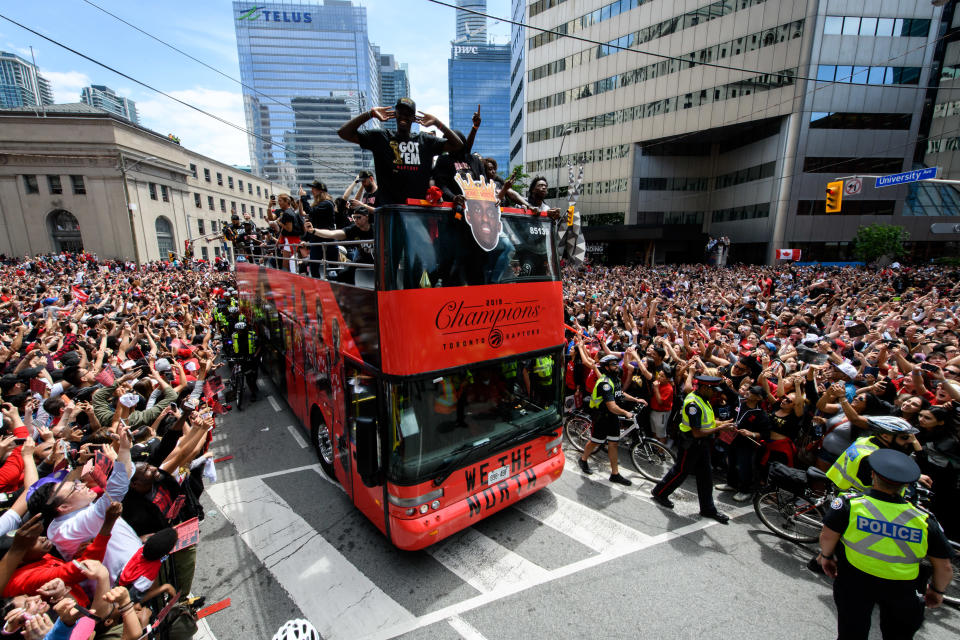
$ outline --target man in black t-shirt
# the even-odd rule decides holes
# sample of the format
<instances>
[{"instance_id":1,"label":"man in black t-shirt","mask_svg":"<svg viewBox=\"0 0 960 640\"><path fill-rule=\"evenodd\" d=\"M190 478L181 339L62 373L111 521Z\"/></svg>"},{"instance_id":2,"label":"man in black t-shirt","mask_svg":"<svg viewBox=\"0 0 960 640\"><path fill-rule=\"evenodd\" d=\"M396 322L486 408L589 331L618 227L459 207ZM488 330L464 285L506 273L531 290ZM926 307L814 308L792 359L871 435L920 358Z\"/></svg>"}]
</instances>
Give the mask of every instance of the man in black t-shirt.
<instances>
[{"instance_id":1,"label":"man in black t-shirt","mask_svg":"<svg viewBox=\"0 0 960 640\"><path fill-rule=\"evenodd\" d=\"M452 152L459 150L463 145L463 141L434 116L421 112L418 116L414 100L405 97L398 100L394 109L377 107L354 118L342 126L338 132L341 138L357 144L373 153L381 204L404 204L408 198L421 199L425 197L432 171L434 157L445 151ZM374 118L382 122L397 118L397 133L382 129L358 130L362 125ZM422 132L413 134L410 130L414 121L424 127L437 126L446 138L441 138Z\"/></svg>"},{"instance_id":2,"label":"man in black t-shirt","mask_svg":"<svg viewBox=\"0 0 960 640\"><path fill-rule=\"evenodd\" d=\"M374 230L368 214L362 209L352 213L353 223L342 229L330 230L316 229L308 222L306 226L304 237L310 242L321 242L327 240L355 241L360 240L368 240L370 242L348 247L351 262L374 264L373 252ZM353 281L355 269L351 267L343 270L342 275L339 280L349 282Z\"/></svg>"},{"instance_id":3,"label":"man in black t-shirt","mask_svg":"<svg viewBox=\"0 0 960 640\"><path fill-rule=\"evenodd\" d=\"M335 204L327 192L327 186L319 180L314 180L310 186L312 198L312 206L310 202L310 198L301 186L299 194L305 216L315 229L323 229L332 230L336 228L335 219ZM320 262L323 257L323 247L312 243L309 252L309 271L312 277L319 277L322 271ZM328 246L326 250L326 260L335 262L338 258L338 252L335 246Z\"/></svg>"}]
</instances>

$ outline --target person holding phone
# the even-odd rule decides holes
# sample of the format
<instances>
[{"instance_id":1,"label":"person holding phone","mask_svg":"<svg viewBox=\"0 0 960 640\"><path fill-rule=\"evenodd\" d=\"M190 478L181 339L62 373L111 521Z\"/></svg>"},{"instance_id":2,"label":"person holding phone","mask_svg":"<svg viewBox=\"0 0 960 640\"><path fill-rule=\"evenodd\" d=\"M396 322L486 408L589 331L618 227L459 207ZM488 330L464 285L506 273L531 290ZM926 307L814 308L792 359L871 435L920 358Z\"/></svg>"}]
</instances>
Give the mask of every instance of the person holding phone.
<instances>
[{"instance_id":1,"label":"person holding phone","mask_svg":"<svg viewBox=\"0 0 960 640\"><path fill-rule=\"evenodd\" d=\"M301 185L299 194L305 220L309 220L313 228L331 230L336 229L336 212L333 199L327 191L327 185L318 179L312 182L310 186L312 198L312 205L309 197ZM335 261L339 260L337 247L332 244L326 247L326 253L319 243L306 240L310 243L309 256L309 272L312 277L320 277L322 270L321 260L325 257L329 261Z\"/></svg>"}]
</instances>

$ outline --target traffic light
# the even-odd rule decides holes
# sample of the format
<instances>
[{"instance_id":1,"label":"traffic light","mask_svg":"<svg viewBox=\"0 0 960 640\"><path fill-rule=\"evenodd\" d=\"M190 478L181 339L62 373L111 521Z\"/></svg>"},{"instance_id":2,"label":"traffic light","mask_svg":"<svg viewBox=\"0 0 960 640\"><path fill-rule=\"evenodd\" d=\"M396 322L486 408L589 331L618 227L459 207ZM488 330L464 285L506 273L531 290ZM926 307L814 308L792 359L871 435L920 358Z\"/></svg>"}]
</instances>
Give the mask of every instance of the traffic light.
<instances>
[{"instance_id":1,"label":"traffic light","mask_svg":"<svg viewBox=\"0 0 960 640\"><path fill-rule=\"evenodd\" d=\"M567 216L567 226L572 227L574 223L574 219L575 205L568 205Z\"/></svg>"},{"instance_id":2,"label":"traffic light","mask_svg":"<svg viewBox=\"0 0 960 640\"><path fill-rule=\"evenodd\" d=\"M828 183L826 191L826 213L839 213L841 210L842 196L844 184L843 181L836 181Z\"/></svg>"}]
</instances>

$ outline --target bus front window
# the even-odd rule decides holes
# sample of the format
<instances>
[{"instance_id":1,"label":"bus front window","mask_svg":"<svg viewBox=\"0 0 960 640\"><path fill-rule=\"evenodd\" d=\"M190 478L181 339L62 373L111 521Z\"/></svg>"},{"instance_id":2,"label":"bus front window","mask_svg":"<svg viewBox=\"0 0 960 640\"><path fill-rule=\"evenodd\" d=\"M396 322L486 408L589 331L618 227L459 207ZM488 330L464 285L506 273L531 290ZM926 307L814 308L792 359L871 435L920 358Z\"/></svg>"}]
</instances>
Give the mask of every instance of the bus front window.
<instances>
[{"instance_id":1,"label":"bus front window","mask_svg":"<svg viewBox=\"0 0 960 640\"><path fill-rule=\"evenodd\" d=\"M429 480L445 470L451 463L462 459L463 464L469 464L474 451L478 459L493 453L497 442L510 437L538 431L560 423L560 387L562 380L562 360L557 353L528 359L518 359L460 369L442 376L390 385L391 421L392 426L389 477L392 482L409 485Z\"/></svg>"}]
</instances>

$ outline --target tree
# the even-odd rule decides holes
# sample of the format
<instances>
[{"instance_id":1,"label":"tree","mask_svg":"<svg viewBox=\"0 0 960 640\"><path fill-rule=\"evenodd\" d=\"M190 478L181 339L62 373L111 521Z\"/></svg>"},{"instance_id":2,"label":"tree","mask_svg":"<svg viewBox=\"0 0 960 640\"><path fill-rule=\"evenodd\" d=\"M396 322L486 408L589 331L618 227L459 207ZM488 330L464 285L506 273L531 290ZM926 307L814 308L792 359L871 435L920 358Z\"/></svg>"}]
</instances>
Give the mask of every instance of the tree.
<instances>
[{"instance_id":1,"label":"tree","mask_svg":"<svg viewBox=\"0 0 960 640\"><path fill-rule=\"evenodd\" d=\"M854 254L869 264L884 256L895 258L906 252L903 243L909 239L909 234L902 226L876 223L871 225L860 226L854 241Z\"/></svg>"},{"instance_id":2,"label":"tree","mask_svg":"<svg viewBox=\"0 0 960 640\"><path fill-rule=\"evenodd\" d=\"M512 189L526 199L529 183L530 175L524 172L522 165L515 165L513 168L511 173L506 176L502 176L505 178L515 174L515 178L512 187Z\"/></svg>"}]
</instances>

